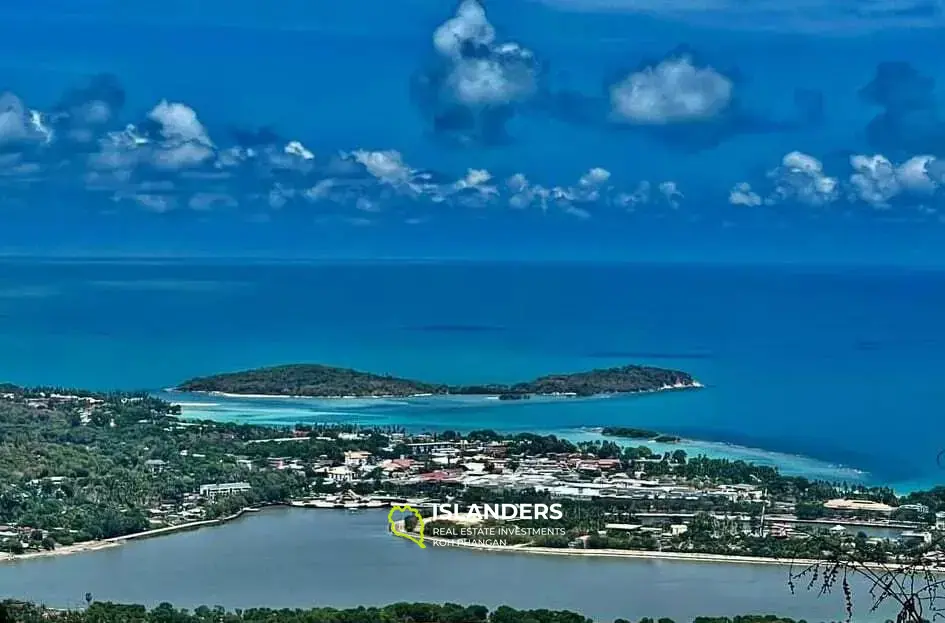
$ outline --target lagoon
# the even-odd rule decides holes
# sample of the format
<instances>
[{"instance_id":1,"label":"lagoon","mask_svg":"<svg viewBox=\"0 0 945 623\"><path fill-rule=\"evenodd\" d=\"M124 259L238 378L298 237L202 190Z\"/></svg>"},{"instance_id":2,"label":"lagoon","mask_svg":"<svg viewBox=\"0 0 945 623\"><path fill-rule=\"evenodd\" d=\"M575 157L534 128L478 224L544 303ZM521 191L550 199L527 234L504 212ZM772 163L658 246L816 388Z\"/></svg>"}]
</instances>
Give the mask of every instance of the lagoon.
<instances>
[{"instance_id":1,"label":"lagoon","mask_svg":"<svg viewBox=\"0 0 945 623\"><path fill-rule=\"evenodd\" d=\"M229 524L135 542L100 551L0 564L0 597L25 598L64 608L82 606L86 591L96 599L154 605L164 601L191 608L203 604L239 608L258 606L286 607L378 605L401 601L449 602L576 610L601 621L667 616L681 622L695 616L770 612L810 620L839 620L845 617L840 594L819 597L800 588L793 597L787 585L788 568L779 566L685 562L665 560L609 559L466 551L462 548L422 548L387 533L385 511L366 511L355 514L333 511L278 508L246 516ZM890 618L890 612L869 613L865 586L854 585L854 596L859 595L857 620L880 621Z\"/></svg>"},{"instance_id":2,"label":"lagoon","mask_svg":"<svg viewBox=\"0 0 945 623\"><path fill-rule=\"evenodd\" d=\"M9 260L0 265L0 380L22 384L111 389L160 389L194 376L291 362L318 362L447 383L514 380L549 373L636 363L683 369L708 386L705 390L616 400L504 406L447 404L321 407L313 404L226 404L204 415L247 422L344 420L432 429L482 427L550 432L613 425L655 429L713 445L722 453L749 447L753 460L768 460L807 476L885 484L904 490L938 484L944 475L936 460L945 440L945 428L935 409L945 400L945 386L937 380L945 361L939 313L945 303L945 272L868 269L615 264L337 263L290 264L182 261L50 262ZM908 443L890 438L890 431L908 436Z\"/></svg>"}]
</instances>

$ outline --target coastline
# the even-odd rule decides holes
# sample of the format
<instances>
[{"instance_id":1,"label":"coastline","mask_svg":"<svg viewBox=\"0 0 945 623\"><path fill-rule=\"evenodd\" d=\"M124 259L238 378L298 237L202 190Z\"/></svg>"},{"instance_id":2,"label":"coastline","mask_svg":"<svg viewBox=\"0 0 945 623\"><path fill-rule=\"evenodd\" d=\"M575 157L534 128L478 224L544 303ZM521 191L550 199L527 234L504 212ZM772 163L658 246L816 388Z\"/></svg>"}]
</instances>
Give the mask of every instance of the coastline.
<instances>
[{"instance_id":1,"label":"coastline","mask_svg":"<svg viewBox=\"0 0 945 623\"><path fill-rule=\"evenodd\" d=\"M452 397L479 397L489 399L496 399L501 395L497 393L469 394L453 394L449 393L437 394L424 393L412 394L381 394L359 395L309 395L234 393L230 392L198 390L187 391L174 387L161 389L161 392L172 394L188 394L214 396L237 399L302 399L323 400L414 399ZM671 385L650 389L636 391L601 393L590 396L581 396L571 393L529 394L535 397L542 398L589 398L609 396L630 396L683 390L702 389L707 387L695 379L692 383Z\"/></svg>"},{"instance_id":2,"label":"coastline","mask_svg":"<svg viewBox=\"0 0 945 623\"><path fill-rule=\"evenodd\" d=\"M716 564L744 564L806 567L819 564L830 564L829 561L810 559L787 559L749 556L679 552L613 549L582 549L539 547L529 547L525 544L511 545L497 545L424 536L422 541L434 547L458 547L477 552L502 553L599 558L619 558L645 560L664 560ZM274 506L287 506L281 503L259 507L246 507L231 515L217 519L203 520L165 527L97 541L89 541L48 551L19 554L0 553L0 564L63 556L103 550L122 545L126 542L156 537L213 526L221 526L249 514L253 514ZM885 571L906 570L907 565L875 563L862 563L867 568ZM945 576L945 567L911 567L915 572L926 572ZM417 532L409 532L410 536L421 537ZM402 520L397 522L403 531ZM313 510L307 507L303 510Z\"/></svg>"},{"instance_id":3,"label":"coastline","mask_svg":"<svg viewBox=\"0 0 945 623\"><path fill-rule=\"evenodd\" d=\"M585 557L646 559L653 560L672 560L690 562L699 562L719 564L746 564L806 567L819 564L830 564L830 561L810 559L787 559L763 557L682 552L673 552L638 550L606 549L582 549L538 547L529 547L525 545L492 545L480 543L457 541L435 537L424 537L424 543L430 543L435 547L461 547L476 551L507 553L524 553L538 555L551 555ZM911 567L907 565L875 563L862 563L865 568L887 571L896 571L910 569L919 572L928 572L939 575L945 575L945 568L935 567Z\"/></svg>"},{"instance_id":4,"label":"coastline","mask_svg":"<svg viewBox=\"0 0 945 623\"><path fill-rule=\"evenodd\" d=\"M216 519L202 520L139 532L112 538L84 542L56 548L52 550L26 553L22 554L0 553L0 564L43 558L50 558L75 554L97 551L119 546L129 541L146 539L205 527L222 525L239 518L248 513L254 513L260 511L264 507L246 507L229 516Z\"/></svg>"}]
</instances>

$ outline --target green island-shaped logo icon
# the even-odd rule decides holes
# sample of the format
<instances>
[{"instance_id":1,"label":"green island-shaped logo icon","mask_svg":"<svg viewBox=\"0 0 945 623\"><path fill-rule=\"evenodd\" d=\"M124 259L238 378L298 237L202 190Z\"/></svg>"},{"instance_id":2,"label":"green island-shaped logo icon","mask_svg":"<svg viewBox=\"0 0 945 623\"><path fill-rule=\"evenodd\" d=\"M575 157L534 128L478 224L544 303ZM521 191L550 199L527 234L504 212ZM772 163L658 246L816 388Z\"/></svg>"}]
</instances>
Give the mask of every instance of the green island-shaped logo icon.
<instances>
[{"instance_id":1,"label":"green island-shaped logo icon","mask_svg":"<svg viewBox=\"0 0 945 623\"><path fill-rule=\"evenodd\" d=\"M393 535L407 539L415 543L421 548L425 548L424 539L424 520L418 510L409 505L397 505L392 507L388 515L389 529ZM416 517L418 521L417 529L419 538L397 529L397 522L394 517L395 512L405 512L413 513Z\"/></svg>"}]
</instances>

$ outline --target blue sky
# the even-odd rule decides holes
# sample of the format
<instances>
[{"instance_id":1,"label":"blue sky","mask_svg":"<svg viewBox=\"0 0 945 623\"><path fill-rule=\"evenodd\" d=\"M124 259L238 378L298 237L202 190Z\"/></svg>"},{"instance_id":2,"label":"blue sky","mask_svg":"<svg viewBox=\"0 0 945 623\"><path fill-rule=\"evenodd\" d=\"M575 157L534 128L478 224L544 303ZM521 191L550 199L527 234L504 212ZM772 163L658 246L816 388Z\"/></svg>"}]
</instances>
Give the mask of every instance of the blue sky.
<instances>
[{"instance_id":1,"label":"blue sky","mask_svg":"<svg viewBox=\"0 0 945 623\"><path fill-rule=\"evenodd\" d=\"M13 0L0 6L0 183L0 253L12 254L198 255L316 257L482 257L728 261L828 261L942 265L945 236L945 14L940 0L871 0L867 2L688 0L517 0L450 3L421 0L344 2L217 0L130 3L108 0L30 2Z\"/></svg>"}]
</instances>

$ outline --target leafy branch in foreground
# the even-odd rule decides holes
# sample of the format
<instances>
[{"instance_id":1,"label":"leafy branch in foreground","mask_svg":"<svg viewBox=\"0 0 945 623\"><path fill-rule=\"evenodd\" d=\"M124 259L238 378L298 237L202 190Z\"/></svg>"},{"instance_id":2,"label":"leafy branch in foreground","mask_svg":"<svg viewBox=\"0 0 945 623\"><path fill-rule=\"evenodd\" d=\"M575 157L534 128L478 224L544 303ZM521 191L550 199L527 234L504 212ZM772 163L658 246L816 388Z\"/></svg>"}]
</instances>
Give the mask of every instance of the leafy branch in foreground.
<instances>
[{"instance_id":1,"label":"leafy branch in foreground","mask_svg":"<svg viewBox=\"0 0 945 623\"><path fill-rule=\"evenodd\" d=\"M793 594L800 586L810 590L815 590L821 595L833 594L838 588L842 592L847 622L852 621L854 614L854 591L852 580L858 577L866 581L870 600L869 612L877 612L884 606L895 608L896 623L921 623L945 616L945 604L941 600L940 592L945 584L945 567L940 566L942 547L945 533L938 533L914 546L906 547L892 554L869 541L862 532L852 539L822 532L805 532L809 539L814 539L821 552L820 560L793 560L789 572L789 586Z\"/></svg>"}]
</instances>

